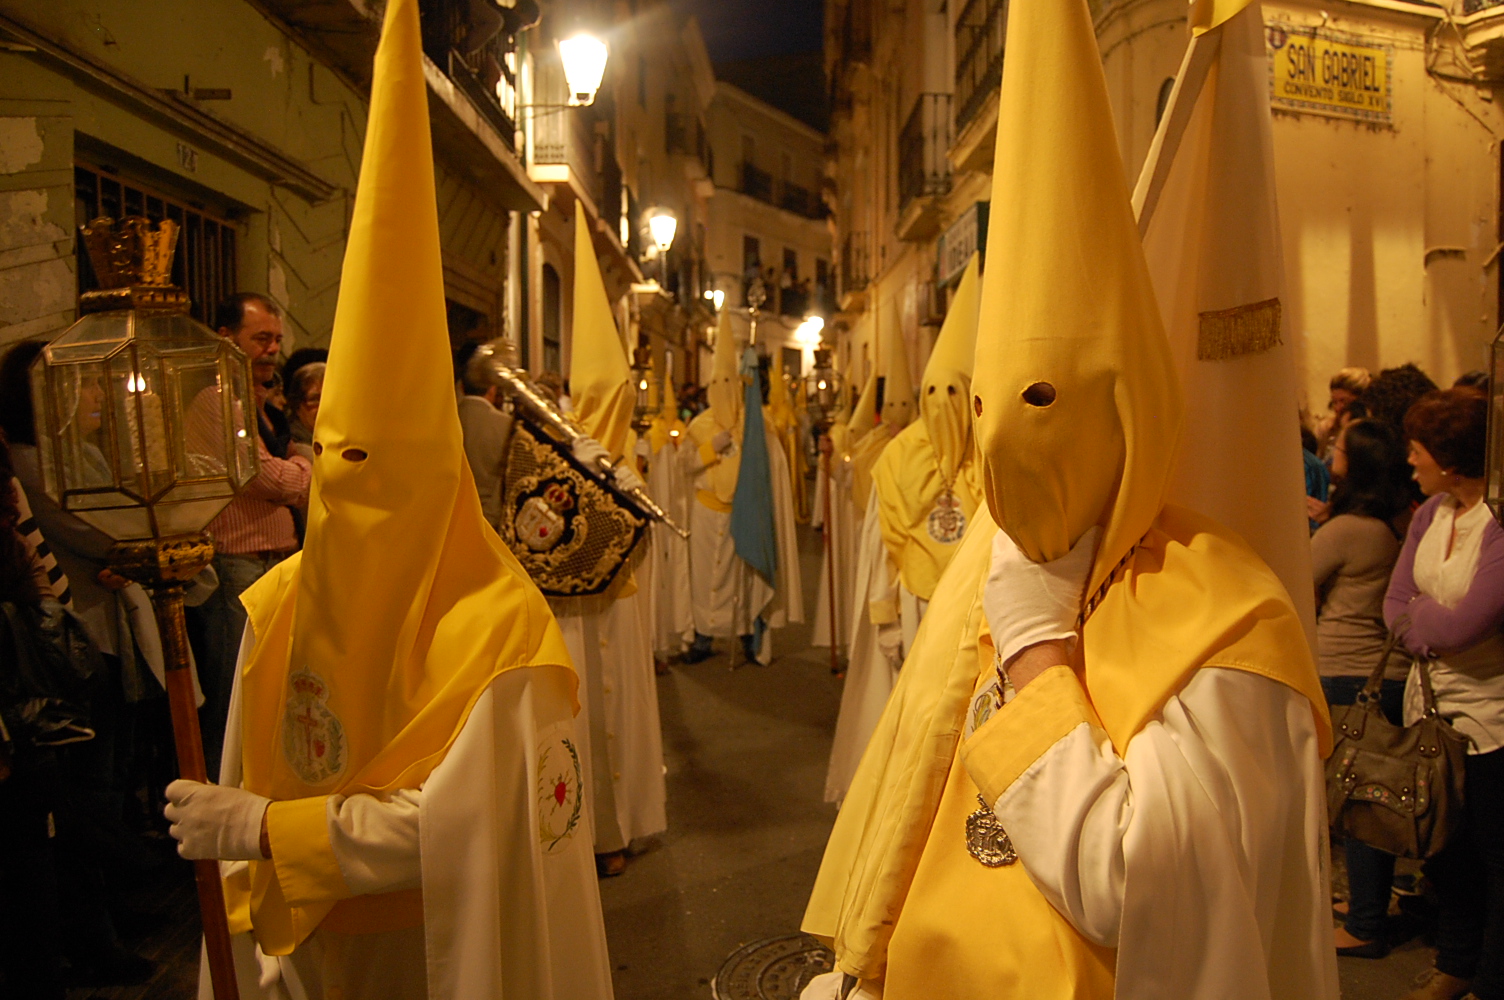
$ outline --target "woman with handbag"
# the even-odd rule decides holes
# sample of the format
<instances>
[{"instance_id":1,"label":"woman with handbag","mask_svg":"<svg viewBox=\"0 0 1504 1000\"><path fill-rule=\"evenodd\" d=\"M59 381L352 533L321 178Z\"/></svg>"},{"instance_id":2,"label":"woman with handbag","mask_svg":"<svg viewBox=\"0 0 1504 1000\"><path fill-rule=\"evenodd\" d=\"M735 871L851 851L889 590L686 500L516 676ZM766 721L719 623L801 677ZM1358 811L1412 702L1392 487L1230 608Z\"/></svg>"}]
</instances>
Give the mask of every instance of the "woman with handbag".
<instances>
[{"instance_id":1,"label":"woman with handbag","mask_svg":"<svg viewBox=\"0 0 1504 1000\"><path fill-rule=\"evenodd\" d=\"M1487 399L1475 390L1453 388L1426 394L1406 412L1405 429L1414 480L1429 499L1414 516L1385 598L1384 619L1410 654L1426 659L1437 712L1467 739L1462 820L1442 849L1425 863L1425 872L1438 894L1437 954L1433 976L1406 1000L1504 999L1504 531L1484 503ZM1424 716L1425 695L1419 669L1412 669L1405 695L1405 722L1412 725Z\"/></svg>"},{"instance_id":2,"label":"woman with handbag","mask_svg":"<svg viewBox=\"0 0 1504 1000\"><path fill-rule=\"evenodd\" d=\"M1383 620L1384 597L1401 545L1392 522L1408 508L1409 494L1404 453L1393 430L1380 421L1362 419L1341 427L1330 450L1334 487L1328 518L1312 537L1312 559L1318 603L1317 637L1322 688L1331 707L1353 705L1385 647L1388 631ZM1345 843L1350 896L1345 925L1335 933L1338 955L1382 959L1388 950L1383 932L1393 878L1394 856L1349 836ZM1407 662L1394 657L1382 683L1380 703L1388 720L1400 725Z\"/></svg>"}]
</instances>

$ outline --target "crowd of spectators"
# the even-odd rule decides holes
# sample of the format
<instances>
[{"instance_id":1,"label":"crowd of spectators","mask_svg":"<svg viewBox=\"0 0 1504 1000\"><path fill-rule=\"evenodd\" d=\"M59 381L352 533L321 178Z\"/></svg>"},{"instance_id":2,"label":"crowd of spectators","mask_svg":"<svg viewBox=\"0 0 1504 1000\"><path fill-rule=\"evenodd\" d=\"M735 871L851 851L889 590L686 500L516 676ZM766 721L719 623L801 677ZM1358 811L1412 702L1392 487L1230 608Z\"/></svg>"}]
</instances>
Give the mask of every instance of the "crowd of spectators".
<instances>
[{"instance_id":1,"label":"crowd of spectators","mask_svg":"<svg viewBox=\"0 0 1504 1000\"><path fill-rule=\"evenodd\" d=\"M1424 864L1421 884L1403 887L1411 900L1428 898L1433 912L1417 902L1410 909L1434 921L1435 967L1411 996L1415 1000L1504 997L1504 531L1484 501L1488 378L1471 372L1442 390L1420 369L1409 364L1372 375L1362 369L1344 368L1331 379L1330 414L1307 433L1307 464L1318 463L1330 473L1331 496L1319 498L1308 488L1313 570L1318 602L1317 636L1322 686L1332 707L1352 705L1382 657L1391 633L1398 642L1382 673L1378 703L1395 724L1413 724L1424 712L1417 661L1424 660L1434 687L1438 712L1469 740L1464 789L1464 823L1441 852ZM1350 898L1337 905L1344 924L1336 931L1339 954L1379 959L1389 950L1396 858L1351 839L1345 845Z\"/></svg>"},{"instance_id":2,"label":"crowd of spectators","mask_svg":"<svg viewBox=\"0 0 1504 1000\"><path fill-rule=\"evenodd\" d=\"M164 918L132 910L133 891L158 877L175 856L161 813L165 786L177 775L165 688L162 643L149 597L139 585L113 572L107 562L113 540L49 499L43 487L28 373L45 344L23 340L0 355L0 626L0 660L32 669L0 670L0 991L6 998L60 1000L68 986L130 985L151 978L155 964L126 948ZM319 405L326 351L304 349L279 363L283 334L281 309L265 296L245 292L219 303L214 326L246 355L250 365L258 431L259 473L209 525L216 556L186 592L192 658L204 697L199 717L209 775L216 776L245 618L239 594L300 544L312 472L311 430ZM81 391L78 416L85 435L100 432L99 399ZM37 724L39 704L71 721L72 729Z\"/></svg>"}]
</instances>

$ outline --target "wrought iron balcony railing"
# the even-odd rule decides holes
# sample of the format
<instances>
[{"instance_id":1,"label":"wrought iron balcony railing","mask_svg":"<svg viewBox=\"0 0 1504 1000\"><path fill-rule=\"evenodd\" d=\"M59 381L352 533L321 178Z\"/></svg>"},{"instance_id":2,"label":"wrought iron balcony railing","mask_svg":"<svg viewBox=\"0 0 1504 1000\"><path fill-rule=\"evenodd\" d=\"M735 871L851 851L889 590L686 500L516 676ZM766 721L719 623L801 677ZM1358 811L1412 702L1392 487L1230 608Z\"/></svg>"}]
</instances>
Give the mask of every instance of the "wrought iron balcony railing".
<instances>
[{"instance_id":1,"label":"wrought iron balcony railing","mask_svg":"<svg viewBox=\"0 0 1504 1000\"><path fill-rule=\"evenodd\" d=\"M955 30L956 72L954 94L956 132L963 130L981 108L988 96L999 87L1003 62L1008 0L967 0L957 20Z\"/></svg>"},{"instance_id":2,"label":"wrought iron balcony railing","mask_svg":"<svg viewBox=\"0 0 1504 1000\"><path fill-rule=\"evenodd\" d=\"M422 0L421 9L425 52L437 67L443 70L498 133L508 148L516 150L517 93L514 67L515 43L502 15L489 22L477 17L474 5L458 0Z\"/></svg>"},{"instance_id":3,"label":"wrought iron balcony railing","mask_svg":"<svg viewBox=\"0 0 1504 1000\"><path fill-rule=\"evenodd\" d=\"M952 140L950 111L952 95L939 93L920 94L898 140L899 199L900 213L915 198L942 195L950 188L950 166L946 155Z\"/></svg>"},{"instance_id":4,"label":"wrought iron balcony railing","mask_svg":"<svg viewBox=\"0 0 1504 1000\"><path fill-rule=\"evenodd\" d=\"M750 163L743 162L742 167L742 178L741 192L749 196L772 204L773 198L772 176L766 171L761 169Z\"/></svg>"},{"instance_id":5,"label":"wrought iron balcony railing","mask_svg":"<svg viewBox=\"0 0 1504 1000\"><path fill-rule=\"evenodd\" d=\"M860 291L866 288L869 282L869 257L867 233L847 233L842 245L840 264L840 290L842 295Z\"/></svg>"}]
</instances>

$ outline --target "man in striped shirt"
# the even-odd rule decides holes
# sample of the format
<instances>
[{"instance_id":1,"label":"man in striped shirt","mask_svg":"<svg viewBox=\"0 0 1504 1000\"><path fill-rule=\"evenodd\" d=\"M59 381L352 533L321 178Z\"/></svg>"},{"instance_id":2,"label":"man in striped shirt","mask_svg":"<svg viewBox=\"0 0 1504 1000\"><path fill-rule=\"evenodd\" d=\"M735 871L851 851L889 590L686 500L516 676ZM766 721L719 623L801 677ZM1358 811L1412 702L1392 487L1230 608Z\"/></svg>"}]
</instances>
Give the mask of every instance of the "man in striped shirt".
<instances>
[{"instance_id":1,"label":"man in striped shirt","mask_svg":"<svg viewBox=\"0 0 1504 1000\"><path fill-rule=\"evenodd\" d=\"M215 544L214 566L220 579L219 590L194 612L200 680L206 700L201 712L205 757L211 777L217 775L237 656L247 617L239 595L298 546L291 508L306 508L312 475L311 465L303 456L278 457L269 450L266 440L272 428L265 411L268 384L272 381L283 335L280 308L269 299L256 293L240 293L222 302L216 311L218 333L235 343L250 361L252 388L257 408L259 473L207 527Z\"/></svg>"}]
</instances>

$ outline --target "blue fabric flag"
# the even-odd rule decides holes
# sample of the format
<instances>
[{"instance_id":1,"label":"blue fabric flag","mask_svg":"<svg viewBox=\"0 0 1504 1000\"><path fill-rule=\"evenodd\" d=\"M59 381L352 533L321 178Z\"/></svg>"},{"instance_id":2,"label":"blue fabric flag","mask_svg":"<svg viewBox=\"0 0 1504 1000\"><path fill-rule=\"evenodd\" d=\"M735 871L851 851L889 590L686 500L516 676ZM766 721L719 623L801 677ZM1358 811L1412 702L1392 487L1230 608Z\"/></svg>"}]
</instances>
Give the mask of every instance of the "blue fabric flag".
<instances>
[{"instance_id":1,"label":"blue fabric flag","mask_svg":"<svg viewBox=\"0 0 1504 1000\"><path fill-rule=\"evenodd\" d=\"M751 379L744 390L744 428L738 478L730 516L730 530L734 541L736 554L771 585L775 582L777 567L777 549L770 463L763 420L760 372L754 350L749 346L744 353L740 370L745 377L750 371Z\"/></svg>"}]
</instances>

